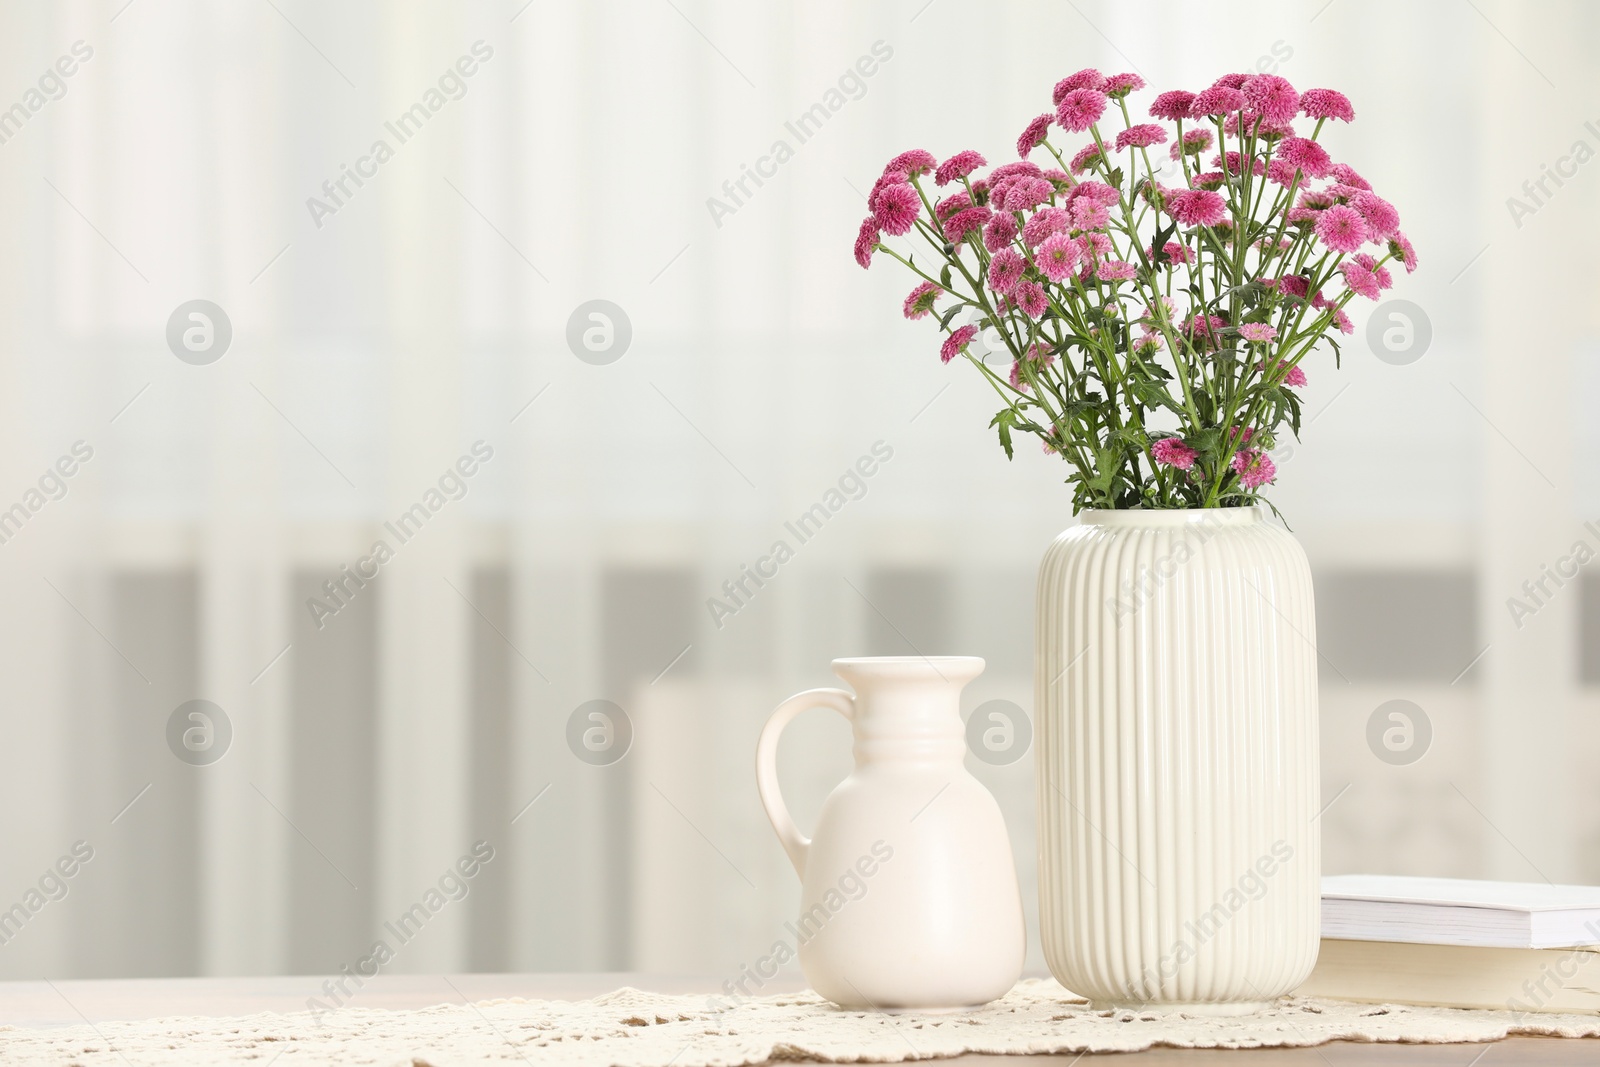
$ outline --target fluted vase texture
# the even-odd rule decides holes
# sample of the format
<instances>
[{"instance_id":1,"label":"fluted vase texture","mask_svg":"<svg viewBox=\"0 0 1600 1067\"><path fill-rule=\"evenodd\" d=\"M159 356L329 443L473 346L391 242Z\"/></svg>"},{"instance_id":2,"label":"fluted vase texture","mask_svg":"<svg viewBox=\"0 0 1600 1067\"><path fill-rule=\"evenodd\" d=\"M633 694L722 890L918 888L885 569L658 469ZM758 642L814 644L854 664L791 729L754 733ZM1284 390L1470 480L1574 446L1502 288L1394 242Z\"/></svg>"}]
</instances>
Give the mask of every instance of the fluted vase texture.
<instances>
[{"instance_id":1,"label":"fluted vase texture","mask_svg":"<svg viewBox=\"0 0 1600 1067\"><path fill-rule=\"evenodd\" d=\"M1307 558L1291 534L1265 520L1258 508L1088 511L1053 543L1042 560L1037 591L1036 694L1041 936L1048 965L1062 985L1104 1007L1161 1007L1224 1013L1250 1011L1294 989L1310 972L1318 952L1320 870L1317 672L1312 584Z\"/></svg>"}]
</instances>

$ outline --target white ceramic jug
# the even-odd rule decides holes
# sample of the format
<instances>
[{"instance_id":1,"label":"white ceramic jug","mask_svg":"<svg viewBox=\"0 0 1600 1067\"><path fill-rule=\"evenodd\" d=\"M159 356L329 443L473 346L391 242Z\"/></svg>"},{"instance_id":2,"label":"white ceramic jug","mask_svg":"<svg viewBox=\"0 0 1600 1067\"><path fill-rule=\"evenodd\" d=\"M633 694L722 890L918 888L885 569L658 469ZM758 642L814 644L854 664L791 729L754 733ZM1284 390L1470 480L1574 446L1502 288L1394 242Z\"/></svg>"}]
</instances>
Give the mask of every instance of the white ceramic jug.
<instances>
[{"instance_id":1,"label":"white ceramic jug","mask_svg":"<svg viewBox=\"0 0 1600 1067\"><path fill-rule=\"evenodd\" d=\"M817 992L844 1007L890 1011L951 1009L981 1004L1006 994L1020 975L1025 953L1025 930L1019 888L1006 828L994 796L964 768L965 738L959 711L960 689L984 670L978 657L880 657L833 660L833 671L856 690L814 689L791 697L776 709L761 733L757 754L757 781L763 805L802 881L801 918L790 928L806 978ZM829 707L852 721L855 770L825 799L813 840L805 838L794 825L780 795L775 762L780 732L797 714L814 707Z\"/></svg>"}]
</instances>

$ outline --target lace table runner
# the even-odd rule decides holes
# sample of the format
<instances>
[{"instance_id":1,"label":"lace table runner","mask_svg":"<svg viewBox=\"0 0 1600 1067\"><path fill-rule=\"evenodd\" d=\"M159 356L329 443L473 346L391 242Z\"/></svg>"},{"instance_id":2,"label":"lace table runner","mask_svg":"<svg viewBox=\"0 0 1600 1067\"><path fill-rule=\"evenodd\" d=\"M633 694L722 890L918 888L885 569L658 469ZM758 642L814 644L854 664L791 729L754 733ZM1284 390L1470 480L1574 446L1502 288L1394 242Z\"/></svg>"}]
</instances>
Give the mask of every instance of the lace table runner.
<instances>
[{"instance_id":1,"label":"lace table runner","mask_svg":"<svg viewBox=\"0 0 1600 1067\"><path fill-rule=\"evenodd\" d=\"M1489 1042L1515 1034L1573 1037L1600 1037L1600 1016L1367 1005L1291 997L1258 1014L1223 1019L1174 1013L1092 1011L1049 978L1022 981L1003 999L979 1009L948 1014L881 1014L842 1010L808 992L712 1005L705 997L657 994L627 988L587 1001L492 1000L409 1011L350 1009L322 1014L264 1014L235 1018L184 1018L91 1024L55 1029L0 1027L0 1064L135 1067L160 1064L395 1065L450 1067L457 1064L506 1063L649 1067L736 1067L772 1060L809 1059L834 1062L895 1062L977 1053L1004 1054L1136 1051L1158 1046L1225 1049L1316 1045L1335 1040L1428 1043Z\"/></svg>"}]
</instances>

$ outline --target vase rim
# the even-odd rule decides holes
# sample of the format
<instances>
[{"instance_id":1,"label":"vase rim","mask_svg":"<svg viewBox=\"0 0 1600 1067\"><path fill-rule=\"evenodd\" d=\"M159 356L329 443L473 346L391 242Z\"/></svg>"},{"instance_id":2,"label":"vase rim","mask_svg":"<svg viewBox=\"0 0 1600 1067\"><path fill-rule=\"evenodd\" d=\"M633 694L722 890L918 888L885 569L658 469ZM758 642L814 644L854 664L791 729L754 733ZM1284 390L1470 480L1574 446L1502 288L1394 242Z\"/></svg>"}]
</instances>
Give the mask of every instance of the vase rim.
<instances>
[{"instance_id":1,"label":"vase rim","mask_svg":"<svg viewBox=\"0 0 1600 1067\"><path fill-rule=\"evenodd\" d=\"M1263 521L1263 512L1259 505L1241 507L1182 508L1168 509L1085 509L1076 516L1081 525L1132 527L1195 525L1242 525Z\"/></svg>"}]
</instances>

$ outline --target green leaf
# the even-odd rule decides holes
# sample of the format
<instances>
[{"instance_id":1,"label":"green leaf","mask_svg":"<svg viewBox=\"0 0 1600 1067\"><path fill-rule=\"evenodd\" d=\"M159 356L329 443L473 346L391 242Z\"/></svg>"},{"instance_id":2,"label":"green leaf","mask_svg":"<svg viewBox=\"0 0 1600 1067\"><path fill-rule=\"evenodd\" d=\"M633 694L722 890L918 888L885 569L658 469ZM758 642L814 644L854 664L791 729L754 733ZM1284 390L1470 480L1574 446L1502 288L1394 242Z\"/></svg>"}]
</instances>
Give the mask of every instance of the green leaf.
<instances>
[{"instance_id":1,"label":"green leaf","mask_svg":"<svg viewBox=\"0 0 1600 1067\"><path fill-rule=\"evenodd\" d=\"M1017 414L1012 408L1006 408L997 414L989 425L997 429L1000 443L1008 459L1014 459L1014 453L1011 432L1017 420Z\"/></svg>"},{"instance_id":2,"label":"green leaf","mask_svg":"<svg viewBox=\"0 0 1600 1067\"><path fill-rule=\"evenodd\" d=\"M1119 443L1124 445L1136 452L1143 452L1148 444L1147 435L1141 430L1136 427L1122 427L1112 433L1108 438L1108 442Z\"/></svg>"},{"instance_id":3,"label":"green leaf","mask_svg":"<svg viewBox=\"0 0 1600 1067\"><path fill-rule=\"evenodd\" d=\"M1164 247L1171 239L1176 230L1177 223L1175 221L1164 228L1158 228L1152 241L1153 263L1158 267L1166 264L1170 259Z\"/></svg>"},{"instance_id":4,"label":"green leaf","mask_svg":"<svg viewBox=\"0 0 1600 1067\"><path fill-rule=\"evenodd\" d=\"M943 312L939 320L941 329L948 330L952 321L959 312L968 305L964 302L959 302Z\"/></svg>"},{"instance_id":5,"label":"green leaf","mask_svg":"<svg viewBox=\"0 0 1600 1067\"><path fill-rule=\"evenodd\" d=\"M951 285L951 265L947 262L941 271L939 278L941 286L948 290Z\"/></svg>"},{"instance_id":6,"label":"green leaf","mask_svg":"<svg viewBox=\"0 0 1600 1067\"><path fill-rule=\"evenodd\" d=\"M1151 408L1162 407L1179 414L1183 414L1183 408L1171 395L1168 389L1163 383L1145 380L1132 380L1126 383L1126 388L1144 405Z\"/></svg>"},{"instance_id":7,"label":"green leaf","mask_svg":"<svg viewBox=\"0 0 1600 1067\"><path fill-rule=\"evenodd\" d=\"M1088 482L1090 487L1102 494L1108 494L1114 481L1120 472L1122 457L1120 450L1108 448L1096 448L1094 452L1095 458L1095 474Z\"/></svg>"}]
</instances>

